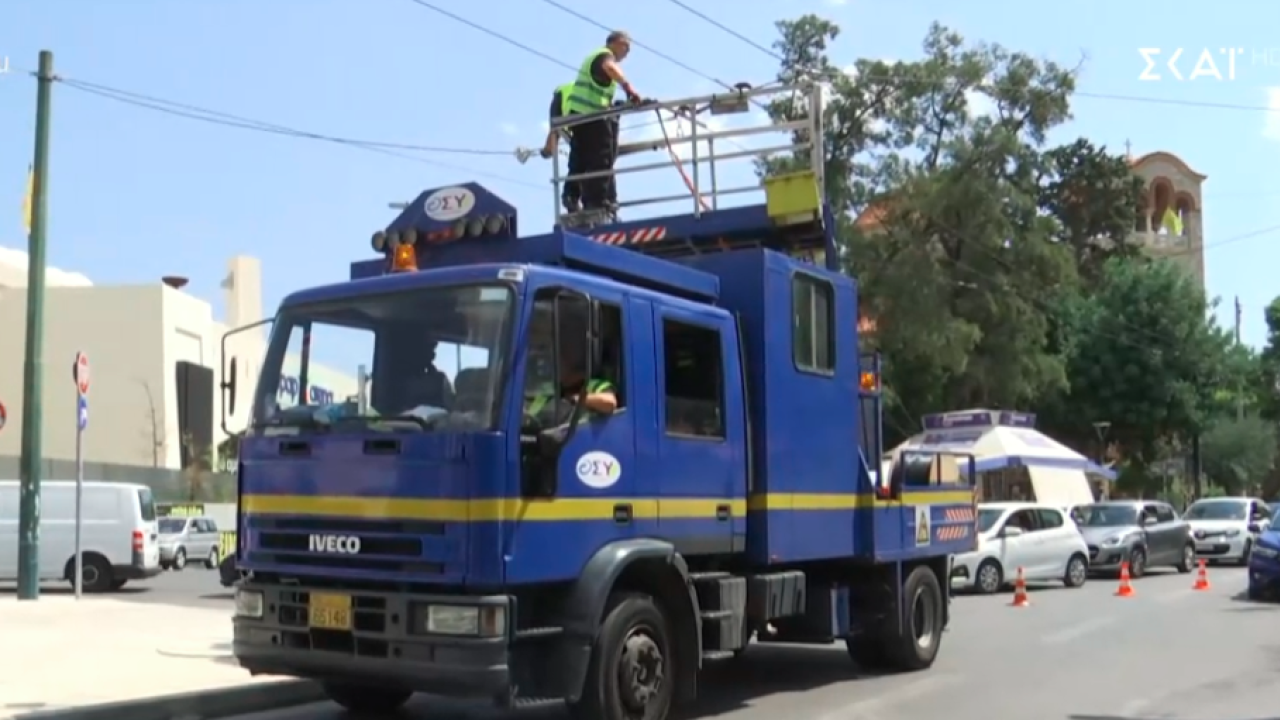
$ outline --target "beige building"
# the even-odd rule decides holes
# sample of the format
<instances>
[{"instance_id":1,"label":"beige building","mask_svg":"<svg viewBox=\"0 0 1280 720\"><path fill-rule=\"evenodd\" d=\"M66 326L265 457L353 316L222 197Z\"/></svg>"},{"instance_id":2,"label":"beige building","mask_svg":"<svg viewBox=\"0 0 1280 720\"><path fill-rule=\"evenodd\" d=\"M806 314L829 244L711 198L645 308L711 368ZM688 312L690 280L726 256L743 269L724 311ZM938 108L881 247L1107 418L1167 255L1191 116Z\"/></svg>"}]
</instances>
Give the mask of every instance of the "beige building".
<instances>
[{"instance_id":1,"label":"beige building","mask_svg":"<svg viewBox=\"0 0 1280 720\"><path fill-rule=\"evenodd\" d=\"M210 303L185 291L183 278L170 278L140 285L98 286L82 275L49 270L45 311L42 452L47 460L68 460L74 457L76 402L71 368L76 352L86 352L90 359L89 427L84 437L85 462L177 469L184 466L184 451L196 446L212 451L226 436L218 425L222 409L221 342L226 330L262 320L262 270L256 257L231 258L223 285L226 319L216 319ZM0 337L6 338L0 358L0 401L5 407L8 422L0 432L0 457L20 454L26 282L25 254L9 250L0 255ZM238 356L238 407L228 424L232 431L243 429L265 346L266 327L230 337L227 353ZM313 367L313 385L344 397L354 392L355 380ZM289 392L284 381L280 392Z\"/></svg>"}]
</instances>

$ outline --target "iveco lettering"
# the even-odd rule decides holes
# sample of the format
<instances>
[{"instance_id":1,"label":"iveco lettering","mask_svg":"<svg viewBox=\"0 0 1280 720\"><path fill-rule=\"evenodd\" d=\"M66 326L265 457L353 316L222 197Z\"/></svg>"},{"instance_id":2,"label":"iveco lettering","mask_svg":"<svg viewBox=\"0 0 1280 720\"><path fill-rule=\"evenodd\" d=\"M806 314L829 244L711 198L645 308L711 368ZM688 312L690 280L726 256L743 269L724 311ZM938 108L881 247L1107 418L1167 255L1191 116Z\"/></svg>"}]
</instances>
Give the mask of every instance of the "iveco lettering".
<instances>
[{"instance_id":1,"label":"iveco lettering","mask_svg":"<svg viewBox=\"0 0 1280 720\"><path fill-rule=\"evenodd\" d=\"M857 283L838 269L833 210L822 198L822 87L806 81L608 110L613 113L743 114L732 130L699 132L698 142L780 130L751 107L784 100L810 114L789 123L778 139L806 162L746 187L688 188L710 204L696 213L644 218L645 198L626 198L627 222L583 199L546 234L521 236L517 208L477 182L424 190L368 241L374 256L351 263L351 281L293 292L278 307L257 382L236 387L235 358L225 360L225 408L248 414L238 456L239 521L248 529L239 548L233 655L249 673L318 680L329 698L357 714L391 714L418 692L487 700L503 708L570 707L574 718L666 720L697 695L700 672L766 643L844 644L851 662L880 673L921 671L935 664L949 620L949 558L975 549L975 464L971 456L930 447L896 459L883 451L880 358L859 352ZM356 376L355 393L346 399L305 397L286 409L276 399L281 377L320 378L325 371ZM717 205L712 198L729 193L760 198ZM555 125L581 122L576 110Z\"/></svg>"},{"instance_id":2,"label":"iveco lettering","mask_svg":"<svg viewBox=\"0 0 1280 720\"><path fill-rule=\"evenodd\" d=\"M309 540L309 547L311 551L318 552L352 554L359 554L361 546L360 537L352 536L320 535L310 535Z\"/></svg>"}]
</instances>

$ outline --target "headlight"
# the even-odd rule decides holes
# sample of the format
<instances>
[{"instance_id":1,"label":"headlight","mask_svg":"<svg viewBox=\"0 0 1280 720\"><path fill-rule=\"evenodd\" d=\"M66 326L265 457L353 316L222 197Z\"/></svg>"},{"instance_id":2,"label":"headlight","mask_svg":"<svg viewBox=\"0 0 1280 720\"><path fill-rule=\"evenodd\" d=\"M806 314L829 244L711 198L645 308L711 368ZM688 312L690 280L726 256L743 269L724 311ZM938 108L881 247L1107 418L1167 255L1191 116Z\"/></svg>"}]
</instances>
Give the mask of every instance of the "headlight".
<instances>
[{"instance_id":1,"label":"headlight","mask_svg":"<svg viewBox=\"0 0 1280 720\"><path fill-rule=\"evenodd\" d=\"M428 633L445 635L498 637L506 634L506 608L501 606L476 606L430 605L426 607L424 630Z\"/></svg>"},{"instance_id":2,"label":"headlight","mask_svg":"<svg viewBox=\"0 0 1280 720\"><path fill-rule=\"evenodd\" d=\"M263 615L263 597L262 592L241 590L237 590L235 594L235 615L239 617L256 618L261 618Z\"/></svg>"},{"instance_id":3,"label":"headlight","mask_svg":"<svg viewBox=\"0 0 1280 720\"><path fill-rule=\"evenodd\" d=\"M1233 538L1239 536L1242 532L1238 529L1233 529L1226 531L1225 536L1229 538Z\"/></svg>"},{"instance_id":4,"label":"headlight","mask_svg":"<svg viewBox=\"0 0 1280 720\"><path fill-rule=\"evenodd\" d=\"M1104 540L1101 544L1106 547L1114 547L1123 544L1127 537L1128 536L1114 536Z\"/></svg>"}]
</instances>

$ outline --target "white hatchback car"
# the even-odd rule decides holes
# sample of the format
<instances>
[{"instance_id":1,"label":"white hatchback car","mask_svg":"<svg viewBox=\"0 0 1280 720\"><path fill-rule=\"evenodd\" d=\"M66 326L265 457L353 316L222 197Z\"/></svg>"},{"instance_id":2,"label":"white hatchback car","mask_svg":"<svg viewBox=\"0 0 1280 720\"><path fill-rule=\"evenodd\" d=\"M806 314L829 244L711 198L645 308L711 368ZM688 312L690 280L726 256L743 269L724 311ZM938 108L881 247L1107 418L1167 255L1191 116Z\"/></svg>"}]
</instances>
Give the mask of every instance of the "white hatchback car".
<instances>
[{"instance_id":1,"label":"white hatchback car","mask_svg":"<svg viewBox=\"0 0 1280 720\"><path fill-rule=\"evenodd\" d=\"M1190 526L1195 543L1197 556L1210 562L1224 561L1247 565L1251 551L1258 536L1270 528L1270 509L1260 500L1241 497L1216 497L1198 500L1189 506L1183 516Z\"/></svg>"},{"instance_id":2,"label":"white hatchback car","mask_svg":"<svg viewBox=\"0 0 1280 720\"><path fill-rule=\"evenodd\" d=\"M983 593L993 593L1014 580L1020 567L1027 582L1061 581L1068 587L1080 587L1086 582L1088 575L1088 548L1073 520L1060 508L1045 504L1008 502L981 504L978 508L978 543L976 551L954 556L950 580L954 589L971 589Z\"/></svg>"}]
</instances>

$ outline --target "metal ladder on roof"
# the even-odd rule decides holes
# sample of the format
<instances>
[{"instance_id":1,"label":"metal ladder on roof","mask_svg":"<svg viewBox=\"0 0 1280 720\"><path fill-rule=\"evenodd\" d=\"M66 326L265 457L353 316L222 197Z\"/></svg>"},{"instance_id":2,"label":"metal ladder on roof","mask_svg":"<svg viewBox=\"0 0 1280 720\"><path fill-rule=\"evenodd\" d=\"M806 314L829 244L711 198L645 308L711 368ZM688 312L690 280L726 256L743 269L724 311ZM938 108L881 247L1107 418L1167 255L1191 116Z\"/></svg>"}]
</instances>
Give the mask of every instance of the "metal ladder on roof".
<instances>
[{"instance_id":1,"label":"metal ladder on roof","mask_svg":"<svg viewBox=\"0 0 1280 720\"><path fill-rule=\"evenodd\" d=\"M620 136L616 159L669 150L664 160L599 171L567 175L558 154L552 158L553 212L565 229L598 228L618 221L618 212L629 208L687 201L694 217L720 209L723 197L764 192L762 183L723 188L719 178L726 164L794 153L808 157L807 170L813 173L820 189L823 185L823 98L821 85L807 82L802 84L777 84L755 88L740 83L734 91L667 101L625 105L588 115L570 115L557 119L551 127L564 133L581 124L602 120L621 123L623 119L655 115L661 131L657 137L632 141ZM619 176L673 171L675 167L684 178L687 193L621 200L614 208L565 213L561 209L561 194L567 182L605 178L617 184ZM789 101L799 111L795 120L774 122L771 118L738 124L731 128L714 130L706 119L730 116L752 116L753 107L760 109L775 101ZM782 135L786 141L767 145L745 147L736 140ZM690 149L686 156L678 156L677 149L687 145ZM672 136L677 128L687 128L687 133Z\"/></svg>"}]
</instances>

